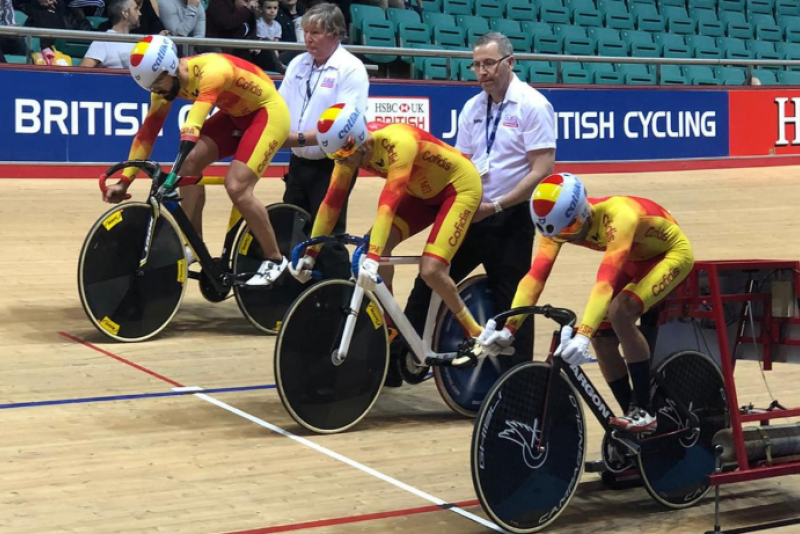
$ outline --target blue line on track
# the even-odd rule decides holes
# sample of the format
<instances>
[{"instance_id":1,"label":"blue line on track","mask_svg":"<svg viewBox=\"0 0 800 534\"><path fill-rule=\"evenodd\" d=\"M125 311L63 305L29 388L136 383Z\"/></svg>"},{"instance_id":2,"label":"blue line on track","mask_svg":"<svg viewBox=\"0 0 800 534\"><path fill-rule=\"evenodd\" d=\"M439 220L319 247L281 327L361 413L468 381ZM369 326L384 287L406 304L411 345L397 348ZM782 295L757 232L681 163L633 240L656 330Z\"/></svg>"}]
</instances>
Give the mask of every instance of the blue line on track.
<instances>
[{"instance_id":1,"label":"blue line on track","mask_svg":"<svg viewBox=\"0 0 800 534\"><path fill-rule=\"evenodd\" d=\"M198 391L177 391L123 395L92 397L70 399L66 399L0 404L0 410L22 408L56 405L75 404L99 402L106 402L149 398L168 397L190 395L197 393L213 394L230 392L274 389L278 386L272 384L266 385L203 389Z\"/></svg>"}]
</instances>

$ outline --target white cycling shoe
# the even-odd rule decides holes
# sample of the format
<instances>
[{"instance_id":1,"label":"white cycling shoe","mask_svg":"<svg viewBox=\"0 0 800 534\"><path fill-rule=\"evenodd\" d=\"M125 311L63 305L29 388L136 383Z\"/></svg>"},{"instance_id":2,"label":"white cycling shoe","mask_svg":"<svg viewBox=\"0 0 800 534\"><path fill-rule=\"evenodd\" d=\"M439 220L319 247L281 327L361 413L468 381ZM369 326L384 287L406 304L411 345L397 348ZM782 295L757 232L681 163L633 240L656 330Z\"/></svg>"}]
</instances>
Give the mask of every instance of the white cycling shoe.
<instances>
[{"instance_id":1,"label":"white cycling shoe","mask_svg":"<svg viewBox=\"0 0 800 534\"><path fill-rule=\"evenodd\" d=\"M263 261L255 275L245 282L245 285L250 286L267 286L272 284L281 276L288 266L288 260L283 256L279 264L271 260L267 260Z\"/></svg>"}]
</instances>

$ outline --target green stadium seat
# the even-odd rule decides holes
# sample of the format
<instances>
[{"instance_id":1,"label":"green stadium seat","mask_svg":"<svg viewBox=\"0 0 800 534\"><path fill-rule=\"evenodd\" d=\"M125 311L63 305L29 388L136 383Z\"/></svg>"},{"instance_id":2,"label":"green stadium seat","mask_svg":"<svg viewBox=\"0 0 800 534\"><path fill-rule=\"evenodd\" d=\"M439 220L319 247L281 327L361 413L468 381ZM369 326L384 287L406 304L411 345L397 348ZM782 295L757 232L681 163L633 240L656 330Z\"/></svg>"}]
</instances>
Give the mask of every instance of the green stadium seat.
<instances>
[{"instance_id":1,"label":"green stadium seat","mask_svg":"<svg viewBox=\"0 0 800 534\"><path fill-rule=\"evenodd\" d=\"M754 34L754 29L751 23L740 23L732 22L727 24L726 30L727 36L731 38L746 39L752 39Z\"/></svg>"},{"instance_id":2,"label":"green stadium seat","mask_svg":"<svg viewBox=\"0 0 800 534\"><path fill-rule=\"evenodd\" d=\"M688 11L686 9L683 5L662 5L661 10L661 15L666 19L673 18L688 19L689 17Z\"/></svg>"},{"instance_id":3,"label":"green stadium seat","mask_svg":"<svg viewBox=\"0 0 800 534\"><path fill-rule=\"evenodd\" d=\"M579 26L575 26L567 24L557 24L553 26L554 34L565 38L570 37L580 37L585 38L587 37L587 33L585 28Z\"/></svg>"},{"instance_id":4,"label":"green stadium seat","mask_svg":"<svg viewBox=\"0 0 800 534\"><path fill-rule=\"evenodd\" d=\"M395 47L397 43L394 24L391 21L363 20L362 32L363 44L368 46L387 47ZM367 54L364 56L376 63L391 63L397 59L397 55L385 55Z\"/></svg>"},{"instance_id":5,"label":"green stadium seat","mask_svg":"<svg viewBox=\"0 0 800 534\"><path fill-rule=\"evenodd\" d=\"M528 80L532 83L557 83L558 79L556 67L552 66L547 62L536 62L537 64L529 67L528 74Z\"/></svg>"},{"instance_id":6,"label":"green stadium seat","mask_svg":"<svg viewBox=\"0 0 800 534\"><path fill-rule=\"evenodd\" d=\"M673 65L661 65L660 81L660 85L687 85L689 82L682 72L679 66Z\"/></svg>"},{"instance_id":7,"label":"green stadium seat","mask_svg":"<svg viewBox=\"0 0 800 534\"><path fill-rule=\"evenodd\" d=\"M685 40L683 35L677 35L668 33L660 33L654 34L653 41L663 46L674 45L685 46L686 44Z\"/></svg>"},{"instance_id":8,"label":"green stadium seat","mask_svg":"<svg viewBox=\"0 0 800 534\"><path fill-rule=\"evenodd\" d=\"M505 34L511 43L515 53L531 53L531 36L521 31L518 32L506 32Z\"/></svg>"},{"instance_id":9,"label":"green stadium seat","mask_svg":"<svg viewBox=\"0 0 800 534\"><path fill-rule=\"evenodd\" d=\"M753 69L753 76L758 78L762 85L777 85L778 83L775 73L773 71L761 69Z\"/></svg>"},{"instance_id":10,"label":"green stadium seat","mask_svg":"<svg viewBox=\"0 0 800 534\"><path fill-rule=\"evenodd\" d=\"M14 10L14 19L16 24L20 26L24 26L28 18L28 15L22 11L18 10Z\"/></svg>"},{"instance_id":11,"label":"green stadium seat","mask_svg":"<svg viewBox=\"0 0 800 534\"><path fill-rule=\"evenodd\" d=\"M624 74L624 80L626 85L656 85L656 78L655 74Z\"/></svg>"},{"instance_id":12,"label":"green stadium seat","mask_svg":"<svg viewBox=\"0 0 800 534\"><path fill-rule=\"evenodd\" d=\"M422 0L422 6L423 12L441 12L442 8L442 0ZM354 3L350 6L355 5Z\"/></svg>"},{"instance_id":13,"label":"green stadium seat","mask_svg":"<svg viewBox=\"0 0 800 534\"><path fill-rule=\"evenodd\" d=\"M696 22L693 20L688 18L684 19L678 18L667 18L667 31L677 34L688 35L694 35L696 32Z\"/></svg>"},{"instance_id":14,"label":"green stadium seat","mask_svg":"<svg viewBox=\"0 0 800 534\"><path fill-rule=\"evenodd\" d=\"M619 41L621 38L620 31L615 29L598 27L587 28L587 35L592 38L596 41L602 40L609 41Z\"/></svg>"},{"instance_id":15,"label":"green stadium seat","mask_svg":"<svg viewBox=\"0 0 800 534\"><path fill-rule=\"evenodd\" d=\"M662 56L666 58L692 58L692 51L689 46L685 45L673 44L667 44L662 47Z\"/></svg>"},{"instance_id":16,"label":"green stadium seat","mask_svg":"<svg viewBox=\"0 0 800 534\"><path fill-rule=\"evenodd\" d=\"M755 35L756 39L776 43L782 41L782 36L780 28L776 26L769 26L765 24L760 24L756 26L756 31Z\"/></svg>"},{"instance_id":17,"label":"green stadium seat","mask_svg":"<svg viewBox=\"0 0 800 534\"><path fill-rule=\"evenodd\" d=\"M362 42L362 34L361 30L363 26L363 22L366 20L385 21L386 17L384 10L378 7L359 4L350 4L350 10L351 22L353 30L352 35L353 41L357 43Z\"/></svg>"},{"instance_id":18,"label":"green stadium seat","mask_svg":"<svg viewBox=\"0 0 800 534\"><path fill-rule=\"evenodd\" d=\"M708 9L716 12L717 4L717 0L688 0L688 5L689 9Z\"/></svg>"},{"instance_id":19,"label":"green stadium seat","mask_svg":"<svg viewBox=\"0 0 800 534\"><path fill-rule=\"evenodd\" d=\"M501 2L500 0L475 0L475 15L481 17L488 19L501 18L504 16L505 1Z\"/></svg>"},{"instance_id":20,"label":"green stadium seat","mask_svg":"<svg viewBox=\"0 0 800 534\"><path fill-rule=\"evenodd\" d=\"M785 28L785 41L789 43L800 43L800 28L794 29L796 28Z\"/></svg>"},{"instance_id":21,"label":"green stadium seat","mask_svg":"<svg viewBox=\"0 0 800 534\"><path fill-rule=\"evenodd\" d=\"M697 32L699 35L703 35L711 37L721 37L725 36L725 28L724 24L718 21L699 21L697 27Z\"/></svg>"},{"instance_id":22,"label":"green stadium seat","mask_svg":"<svg viewBox=\"0 0 800 534\"><path fill-rule=\"evenodd\" d=\"M433 30L440 27L456 27L455 19L453 15L434 12L423 12L423 22L429 26Z\"/></svg>"},{"instance_id":23,"label":"green stadium seat","mask_svg":"<svg viewBox=\"0 0 800 534\"><path fill-rule=\"evenodd\" d=\"M430 43L431 31L428 25L420 23L414 23L402 22L397 25L398 31L398 42L401 47L407 47L412 43L429 45Z\"/></svg>"},{"instance_id":24,"label":"green stadium seat","mask_svg":"<svg viewBox=\"0 0 800 534\"><path fill-rule=\"evenodd\" d=\"M744 13L745 11L745 0L718 0L717 11L721 18L722 12L727 11L733 12Z\"/></svg>"},{"instance_id":25,"label":"green stadium seat","mask_svg":"<svg viewBox=\"0 0 800 534\"><path fill-rule=\"evenodd\" d=\"M683 68L683 73L692 85L700 85L703 81L708 82L708 80L715 80L709 84L718 85L718 84L711 67L704 65L685 65Z\"/></svg>"},{"instance_id":26,"label":"green stadium seat","mask_svg":"<svg viewBox=\"0 0 800 534\"><path fill-rule=\"evenodd\" d=\"M489 23L487 19L471 15L456 15L456 22L457 26L465 31L469 31L470 29L487 32L489 31Z\"/></svg>"},{"instance_id":27,"label":"green stadium seat","mask_svg":"<svg viewBox=\"0 0 800 534\"><path fill-rule=\"evenodd\" d=\"M699 59L721 59L723 56L723 52L715 45L709 47L703 44L691 46L692 53L692 57Z\"/></svg>"},{"instance_id":28,"label":"green stadium seat","mask_svg":"<svg viewBox=\"0 0 800 534\"><path fill-rule=\"evenodd\" d=\"M514 20L502 19L492 19L490 22L490 26L492 30L505 34L507 32L518 32L522 30L518 21Z\"/></svg>"},{"instance_id":29,"label":"green stadium seat","mask_svg":"<svg viewBox=\"0 0 800 534\"><path fill-rule=\"evenodd\" d=\"M779 42L774 44L776 51L780 54L782 58L786 59L790 56L796 57L800 56L800 44L796 43Z\"/></svg>"},{"instance_id":30,"label":"green stadium seat","mask_svg":"<svg viewBox=\"0 0 800 534\"><path fill-rule=\"evenodd\" d=\"M6 54L5 56L7 64L27 64L27 56L23 55L18 55ZM80 58L77 59L80 61Z\"/></svg>"},{"instance_id":31,"label":"green stadium seat","mask_svg":"<svg viewBox=\"0 0 800 534\"><path fill-rule=\"evenodd\" d=\"M564 6L548 5L542 5L539 10L539 21L555 24L570 24L571 20L570 21L569 11Z\"/></svg>"},{"instance_id":32,"label":"green stadium seat","mask_svg":"<svg viewBox=\"0 0 800 534\"><path fill-rule=\"evenodd\" d=\"M566 72L562 71L562 79L563 83L568 84L589 84L593 83L593 77L591 73L582 67L578 67L580 68Z\"/></svg>"},{"instance_id":33,"label":"green stadium seat","mask_svg":"<svg viewBox=\"0 0 800 534\"><path fill-rule=\"evenodd\" d=\"M625 43L618 40L616 41L607 41L603 39L597 40L597 54L600 56L615 57L626 57L628 54L628 47Z\"/></svg>"},{"instance_id":34,"label":"green stadium seat","mask_svg":"<svg viewBox=\"0 0 800 534\"><path fill-rule=\"evenodd\" d=\"M90 44L86 42L71 42L64 39L55 39L55 47L61 52L72 57L83 58L88 50Z\"/></svg>"},{"instance_id":35,"label":"green stadium seat","mask_svg":"<svg viewBox=\"0 0 800 534\"><path fill-rule=\"evenodd\" d=\"M559 54L563 53L563 38L555 35L534 35L533 50L535 53L550 54Z\"/></svg>"},{"instance_id":36,"label":"green stadium seat","mask_svg":"<svg viewBox=\"0 0 800 534\"><path fill-rule=\"evenodd\" d=\"M773 53L777 54L777 50L775 46L776 43L761 41L754 40L746 42L746 48L750 50L755 54L762 53Z\"/></svg>"},{"instance_id":37,"label":"green stadium seat","mask_svg":"<svg viewBox=\"0 0 800 534\"><path fill-rule=\"evenodd\" d=\"M446 47L461 48L465 47L466 37L465 31L461 28L455 27L435 27L433 32L434 38L434 43Z\"/></svg>"},{"instance_id":38,"label":"green stadium seat","mask_svg":"<svg viewBox=\"0 0 800 534\"><path fill-rule=\"evenodd\" d=\"M628 13L628 9L627 5L623 2L618 0L598 0L598 9L604 18L609 14Z\"/></svg>"},{"instance_id":39,"label":"green stadium seat","mask_svg":"<svg viewBox=\"0 0 800 534\"><path fill-rule=\"evenodd\" d=\"M619 30L635 29L635 24L633 16L628 13L607 13L605 16L606 27Z\"/></svg>"},{"instance_id":40,"label":"green stadium seat","mask_svg":"<svg viewBox=\"0 0 800 534\"><path fill-rule=\"evenodd\" d=\"M775 4L775 15L777 16L786 15L795 17L800 16L800 0L777 0Z\"/></svg>"},{"instance_id":41,"label":"green stadium seat","mask_svg":"<svg viewBox=\"0 0 800 534\"><path fill-rule=\"evenodd\" d=\"M782 85L791 85L800 86L800 72L794 71L779 71L778 74L778 79Z\"/></svg>"},{"instance_id":42,"label":"green stadium seat","mask_svg":"<svg viewBox=\"0 0 800 534\"><path fill-rule=\"evenodd\" d=\"M690 8L690 16L699 23L699 22L703 21L708 22L718 22L719 20L716 12L714 9L698 8Z\"/></svg>"},{"instance_id":43,"label":"green stadium seat","mask_svg":"<svg viewBox=\"0 0 800 534\"><path fill-rule=\"evenodd\" d=\"M761 25L772 26L777 26L775 19L771 14L755 13L748 16L748 21L755 26Z\"/></svg>"},{"instance_id":44,"label":"green stadium seat","mask_svg":"<svg viewBox=\"0 0 800 534\"><path fill-rule=\"evenodd\" d=\"M554 33L551 25L547 23L530 21L522 21L520 24L522 31L527 33L532 36L541 35L553 35Z\"/></svg>"},{"instance_id":45,"label":"green stadium seat","mask_svg":"<svg viewBox=\"0 0 800 534\"><path fill-rule=\"evenodd\" d=\"M86 20L91 24L93 30L97 30L101 25L109 21L108 17L100 16L86 16Z\"/></svg>"},{"instance_id":46,"label":"green stadium seat","mask_svg":"<svg viewBox=\"0 0 800 534\"><path fill-rule=\"evenodd\" d=\"M574 72L580 72L584 71L584 67L580 62L568 61L561 61L561 67L562 79L564 74Z\"/></svg>"},{"instance_id":47,"label":"green stadium seat","mask_svg":"<svg viewBox=\"0 0 800 534\"><path fill-rule=\"evenodd\" d=\"M755 58L759 60L778 60L782 59L780 55L776 52L763 52L755 52ZM779 65L762 65L761 68L774 71L779 71L783 70L783 67Z\"/></svg>"},{"instance_id":48,"label":"green stadium seat","mask_svg":"<svg viewBox=\"0 0 800 534\"><path fill-rule=\"evenodd\" d=\"M621 63L616 66L616 71L619 72L624 76L633 75L643 75L652 74L648 65L643 64Z\"/></svg>"},{"instance_id":49,"label":"green stadium seat","mask_svg":"<svg viewBox=\"0 0 800 534\"><path fill-rule=\"evenodd\" d=\"M629 6L632 6L631 7L636 4L645 4L655 6L657 2L654 0L629 0Z\"/></svg>"},{"instance_id":50,"label":"green stadium seat","mask_svg":"<svg viewBox=\"0 0 800 534\"><path fill-rule=\"evenodd\" d=\"M717 45L723 53L723 54L728 51L747 51L746 41L741 39L728 37L720 37L722 38L717 38L716 43Z\"/></svg>"},{"instance_id":51,"label":"green stadium seat","mask_svg":"<svg viewBox=\"0 0 800 534\"><path fill-rule=\"evenodd\" d=\"M643 3L634 3L629 5L629 9L631 14L636 18L643 16L660 16L655 4Z\"/></svg>"},{"instance_id":52,"label":"green stadium seat","mask_svg":"<svg viewBox=\"0 0 800 534\"><path fill-rule=\"evenodd\" d=\"M800 53L789 52L782 55L782 59L796 61L800 61ZM786 65L785 68L786 70L795 71L800 71L800 65ZM798 44L796 43L784 43L787 44Z\"/></svg>"},{"instance_id":53,"label":"green stadium seat","mask_svg":"<svg viewBox=\"0 0 800 534\"><path fill-rule=\"evenodd\" d=\"M586 37L568 37L564 39L564 47L563 49L565 54L574 55L595 55L596 51L596 44L593 39Z\"/></svg>"},{"instance_id":54,"label":"green stadium seat","mask_svg":"<svg viewBox=\"0 0 800 534\"><path fill-rule=\"evenodd\" d=\"M659 0L659 4L661 9L662 15L664 12L664 8L673 7L683 7L685 10L686 4L686 0Z\"/></svg>"},{"instance_id":55,"label":"green stadium seat","mask_svg":"<svg viewBox=\"0 0 800 534\"><path fill-rule=\"evenodd\" d=\"M603 19L598 9L578 8L572 12L574 24L579 26L588 27L602 27L603 23Z\"/></svg>"},{"instance_id":56,"label":"green stadium seat","mask_svg":"<svg viewBox=\"0 0 800 534\"><path fill-rule=\"evenodd\" d=\"M722 85L733 85L737 86L745 84L746 76L745 70L739 67L725 66L715 66L714 71L716 79L720 81Z\"/></svg>"},{"instance_id":57,"label":"green stadium seat","mask_svg":"<svg viewBox=\"0 0 800 534\"><path fill-rule=\"evenodd\" d=\"M423 79L430 80L449 80L447 69L447 61L443 58L425 58L423 61Z\"/></svg>"},{"instance_id":58,"label":"green stadium seat","mask_svg":"<svg viewBox=\"0 0 800 534\"><path fill-rule=\"evenodd\" d=\"M527 69L518 63L514 63L512 69L513 71L521 81L528 82L528 73Z\"/></svg>"},{"instance_id":59,"label":"green stadium seat","mask_svg":"<svg viewBox=\"0 0 800 534\"><path fill-rule=\"evenodd\" d=\"M655 43L632 43L629 48L631 57L643 57L656 58L661 57L661 46Z\"/></svg>"},{"instance_id":60,"label":"green stadium seat","mask_svg":"<svg viewBox=\"0 0 800 534\"><path fill-rule=\"evenodd\" d=\"M452 58L451 63L452 69L450 75L450 80L471 81L476 81L477 79L474 72L469 68L472 63L472 59L460 58Z\"/></svg>"},{"instance_id":61,"label":"green stadium seat","mask_svg":"<svg viewBox=\"0 0 800 534\"><path fill-rule=\"evenodd\" d=\"M572 14L577 9L588 9L592 10L596 8L595 4L593 0L565 0L564 5Z\"/></svg>"},{"instance_id":62,"label":"green stadium seat","mask_svg":"<svg viewBox=\"0 0 800 534\"><path fill-rule=\"evenodd\" d=\"M652 34L648 32L644 31L636 30L621 30L621 36L622 40L628 43L628 45L635 43L654 43L654 39Z\"/></svg>"},{"instance_id":63,"label":"green stadium seat","mask_svg":"<svg viewBox=\"0 0 800 534\"><path fill-rule=\"evenodd\" d=\"M422 21L420 16L416 11L396 8L387 8L386 13L387 19L395 24L395 27L399 28L400 23L420 24Z\"/></svg>"},{"instance_id":64,"label":"green stadium seat","mask_svg":"<svg viewBox=\"0 0 800 534\"><path fill-rule=\"evenodd\" d=\"M474 0L443 0L442 8L442 12L454 15L472 15L474 11Z\"/></svg>"},{"instance_id":65,"label":"green stadium seat","mask_svg":"<svg viewBox=\"0 0 800 534\"><path fill-rule=\"evenodd\" d=\"M466 41L468 47L473 47L477 39L489 32L491 30L479 30L469 29L466 33Z\"/></svg>"},{"instance_id":66,"label":"green stadium seat","mask_svg":"<svg viewBox=\"0 0 800 534\"><path fill-rule=\"evenodd\" d=\"M616 72L598 72L594 74L594 83L602 85L624 85L624 77L620 73Z\"/></svg>"},{"instance_id":67,"label":"green stadium seat","mask_svg":"<svg viewBox=\"0 0 800 534\"><path fill-rule=\"evenodd\" d=\"M649 32L664 32L666 29L666 24L664 18L660 15L640 15L636 17L636 29Z\"/></svg>"},{"instance_id":68,"label":"green stadium seat","mask_svg":"<svg viewBox=\"0 0 800 534\"><path fill-rule=\"evenodd\" d=\"M759 13L764 14L768 14L772 15L774 12L774 0L747 0L746 3L748 16L754 14Z\"/></svg>"},{"instance_id":69,"label":"green stadium seat","mask_svg":"<svg viewBox=\"0 0 800 534\"><path fill-rule=\"evenodd\" d=\"M726 25L730 23L746 23L748 22L744 13L745 12L721 11L719 14L719 20Z\"/></svg>"},{"instance_id":70,"label":"green stadium seat","mask_svg":"<svg viewBox=\"0 0 800 534\"><path fill-rule=\"evenodd\" d=\"M533 21L537 20L536 14L538 9L530 1L524 0L508 0L506 7L506 15L508 19L519 21Z\"/></svg>"}]
</instances>

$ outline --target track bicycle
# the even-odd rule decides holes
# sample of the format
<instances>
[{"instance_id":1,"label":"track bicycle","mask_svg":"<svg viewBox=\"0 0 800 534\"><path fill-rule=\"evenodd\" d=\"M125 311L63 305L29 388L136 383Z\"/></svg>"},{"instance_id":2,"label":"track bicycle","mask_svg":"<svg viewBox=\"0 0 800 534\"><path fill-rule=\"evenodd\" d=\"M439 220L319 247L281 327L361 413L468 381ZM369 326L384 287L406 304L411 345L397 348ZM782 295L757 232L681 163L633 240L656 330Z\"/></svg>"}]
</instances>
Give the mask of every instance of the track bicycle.
<instances>
[{"instance_id":1,"label":"track bicycle","mask_svg":"<svg viewBox=\"0 0 800 534\"><path fill-rule=\"evenodd\" d=\"M320 243L333 242L357 245L352 261L353 280L324 280L312 286L299 296L286 313L275 348L275 368L277 387L282 403L295 421L308 430L318 433L333 433L347 430L359 422L372 408L382 388L389 365L389 337L385 317L389 316L409 347L408 356L400 365L405 382L418 383L428 377L431 366L436 374L440 393L450 407L462 414L467 409L475 411L494 381L511 364L502 357L480 359L475 367L459 368L452 365L455 358L471 351L471 343L464 343L464 333L435 292L432 296L422 337L417 334L391 293L381 280L373 292L367 292L358 283L358 266L368 244L368 239L349 235L315 237L298 245L291 254L294 266L307 247ZM479 324L490 317L494 307L485 277L478 275L459 284L460 293ZM379 259L382 265L418 264L419 257L390 256Z\"/></svg>"},{"instance_id":2,"label":"track bicycle","mask_svg":"<svg viewBox=\"0 0 800 534\"><path fill-rule=\"evenodd\" d=\"M181 177L163 172L157 161L129 160L110 167L100 178L100 189L105 194L107 178L126 167L137 167L150 177L152 185L146 202L124 202L111 208L100 217L88 233L81 250L78 271L78 284L82 306L93 325L105 335L117 341L132 342L147 340L161 332L175 316L185 293L187 278L197 279L202 295L210 302L222 302L233 292L240 309L249 322L263 333L278 332L285 310L305 287L286 273L268 287L250 287L243 284L257 271L263 259L261 248L236 209L232 209L220 257L213 258L180 206L177 187L181 185L216 185L224 183L221 177ZM275 204L266 207L281 251L287 257L294 246L309 236L313 221L306 211L288 204ZM192 249L201 268L200 272L188 271L184 242Z\"/></svg>"},{"instance_id":3,"label":"track bicycle","mask_svg":"<svg viewBox=\"0 0 800 534\"><path fill-rule=\"evenodd\" d=\"M699 352L685 350L672 354L658 364L652 373L652 406L658 418L658 430L649 436L627 433L611 427L608 422L615 414L580 367L568 365L552 353L560 334L555 331L548 363L534 362L521 364L506 372L495 384L485 400L476 419L471 445L471 467L474 487L482 506L492 520L505 529L515 533L535 532L551 524L567 506L576 491L584 466L587 439L586 424L581 399L605 430L601 455L609 471L622 472L635 465L648 492L656 501L669 508L678 509L694 505L711 489L708 477L715 469L713 439L717 431L728 427L729 420L721 370L710 357ZM571 310L546 306L516 308L502 313L493 318L499 323L510 316L522 314L540 314L557 322L561 328L576 324L575 314Z\"/></svg>"}]
</instances>

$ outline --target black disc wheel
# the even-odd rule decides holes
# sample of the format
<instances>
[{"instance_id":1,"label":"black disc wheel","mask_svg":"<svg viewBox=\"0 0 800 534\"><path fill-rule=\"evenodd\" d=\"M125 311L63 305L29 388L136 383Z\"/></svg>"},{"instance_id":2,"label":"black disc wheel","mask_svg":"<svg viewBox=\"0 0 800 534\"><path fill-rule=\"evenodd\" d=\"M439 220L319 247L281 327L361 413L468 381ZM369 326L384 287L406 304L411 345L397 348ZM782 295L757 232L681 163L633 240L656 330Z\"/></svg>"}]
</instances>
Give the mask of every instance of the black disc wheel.
<instances>
[{"instance_id":1,"label":"black disc wheel","mask_svg":"<svg viewBox=\"0 0 800 534\"><path fill-rule=\"evenodd\" d=\"M292 277L287 268L281 277L268 287L250 287L243 285L234 285L234 291L239 308L250 323L262 332L276 334L280 328L284 315L291 304L311 282L303 285ZM289 204L275 204L267 207L268 214L275 233L280 251L289 260L292 250L297 244L309 238L313 223L312 217L305 210ZM262 248L245 224L239 234L234 246L232 263L234 274L255 273L264 259Z\"/></svg>"},{"instance_id":2,"label":"black disc wheel","mask_svg":"<svg viewBox=\"0 0 800 534\"><path fill-rule=\"evenodd\" d=\"M143 341L156 335L168 325L180 306L186 287L187 271L184 249L178 228L170 216L163 211L156 220L154 234L148 260L143 267L139 267L152 214L151 206L143 203L126 203L114 207L103 215L94 225L85 239L80 255L78 270L79 293L84 310L91 321L100 332L113 339L126 342Z\"/></svg>"},{"instance_id":3,"label":"black disc wheel","mask_svg":"<svg viewBox=\"0 0 800 534\"><path fill-rule=\"evenodd\" d=\"M513 366L513 360L506 356L481 358L475 368L459 369L452 367L434 367L434 374L436 385L445 403L455 412L468 417L474 417L488 392L500 376ZM485 275L478 275L463 281L458 285L459 293L478 324L483 325L496 313L492 293ZM433 339L434 350L439 353L455 352L459 344L464 341L464 332L459 322L446 306L442 304L436 323Z\"/></svg>"},{"instance_id":4,"label":"black disc wheel","mask_svg":"<svg viewBox=\"0 0 800 534\"><path fill-rule=\"evenodd\" d=\"M655 371L658 376L651 389L653 393L652 406L657 415L658 427L657 432L642 443L642 452L638 458L640 470L646 489L655 500L670 508L684 508L694 504L704 497L710 488L707 477L715 471L715 458L712 440L718 431L728 427L729 420L722 374L714 361L704 354L693 351L681 351L666 358ZM658 435L680 431L686 430L673 436L657 439ZM694 416L681 416L690 413Z\"/></svg>"},{"instance_id":5,"label":"black disc wheel","mask_svg":"<svg viewBox=\"0 0 800 534\"><path fill-rule=\"evenodd\" d=\"M577 488L584 466L586 443L585 420L578 393L562 373L553 383L555 388L548 410L548 427L545 434L544 451L540 451L534 446L541 437L543 416L551 367L545 363L532 362L518 365L504 374L493 386L480 408L473 432L471 455L471 466L474 486L482 506L490 518L506 530L517 533L535 532L552 523L569 503Z\"/></svg>"},{"instance_id":6,"label":"black disc wheel","mask_svg":"<svg viewBox=\"0 0 800 534\"><path fill-rule=\"evenodd\" d=\"M382 309L374 299L365 294L357 314L351 342L345 359L340 363L335 357L343 334L355 284L350 281L332 279L314 285L301 294L288 311L277 339L275 354L275 371L279 395L286 409L298 424L316 433L332 433L344 431L356 424L367 414L377 400L387 373L389 358L388 333Z\"/></svg>"}]
</instances>

